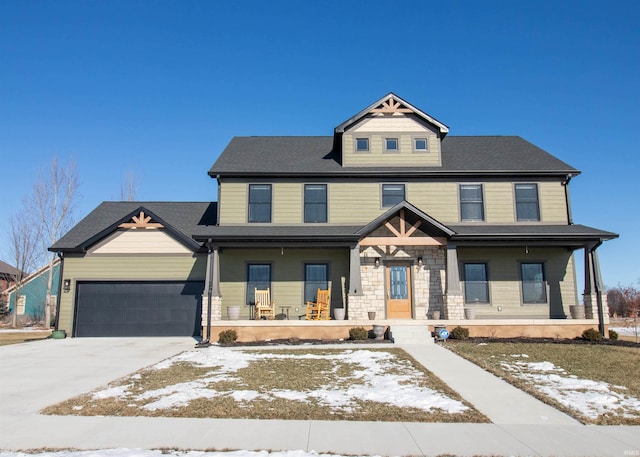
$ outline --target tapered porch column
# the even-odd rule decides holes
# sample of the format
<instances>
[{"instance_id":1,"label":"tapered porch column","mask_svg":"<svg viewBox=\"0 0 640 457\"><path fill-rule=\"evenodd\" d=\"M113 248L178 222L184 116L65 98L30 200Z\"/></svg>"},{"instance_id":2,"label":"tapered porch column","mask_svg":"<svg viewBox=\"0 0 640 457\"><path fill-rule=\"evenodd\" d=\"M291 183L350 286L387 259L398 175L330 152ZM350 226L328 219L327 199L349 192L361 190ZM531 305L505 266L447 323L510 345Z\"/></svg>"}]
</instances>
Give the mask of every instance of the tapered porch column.
<instances>
[{"instance_id":1,"label":"tapered porch column","mask_svg":"<svg viewBox=\"0 0 640 457\"><path fill-rule=\"evenodd\" d=\"M446 264L446 286L445 309L445 317L448 319L464 319L464 300L460 283L458 259L457 252L457 246L452 243L448 243L446 249L447 249Z\"/></svg>"},{"instance_id":2,"label":"tapered porch column","mask_svg":"<svg viewBox=\"0 0 640 457\"><path fill-rule=\"evenodd\" d=\"M363 295L362 288L361 272L360 253L359 251L360 249L358 244L350 249L350 265L349 288L349 295L359 296Z\"/></svg>"},{"instance_id":3,"label":"tapered porch column","mask_svg":"<svg viewBox=\"0 0 640 457\"><path fill-rule=\"evenodd\" d=\"M210 323L208 313L211 312L211 321L218 321L222 319L220 286L219 249L217 246L213 246L208 242L209 249L208 250L204 293L202 303L202 326L205 330L202 337L208 339L206 332Z\"/></svg>"}]
</instances>

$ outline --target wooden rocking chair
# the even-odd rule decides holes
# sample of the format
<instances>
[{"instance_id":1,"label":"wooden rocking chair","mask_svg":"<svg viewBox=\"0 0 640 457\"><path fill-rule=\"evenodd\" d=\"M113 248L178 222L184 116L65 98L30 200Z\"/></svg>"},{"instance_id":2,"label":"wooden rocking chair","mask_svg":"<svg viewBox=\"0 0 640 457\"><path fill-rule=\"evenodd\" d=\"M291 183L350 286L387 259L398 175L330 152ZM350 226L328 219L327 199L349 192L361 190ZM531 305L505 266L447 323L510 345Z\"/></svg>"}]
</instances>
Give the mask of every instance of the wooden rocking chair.
<instances>
[{"instance_id":1,"label":"wooden rocking chair","mask_svg":"<svg viewBox=\"0 0 640 457\"><path fill-rule=\"evenodd\" d=\"M331 293L330 289L325 290L318 288L315 302L307 302L306 307L306 320L330 320L330 309Z\"/></svg>"},{"instance_id":2,"label":"wooden rocking chair","mask_svg":"<svg viewBox=\"0 0 640 457\"><path fill-rule=\"evenodd\" d=\"M274 319L275 315L275 302L271 302L270 291L270 287L265 290L260 290L256 288L254 289L255 311L255 319Z\"/></svg>"}]
</instances>

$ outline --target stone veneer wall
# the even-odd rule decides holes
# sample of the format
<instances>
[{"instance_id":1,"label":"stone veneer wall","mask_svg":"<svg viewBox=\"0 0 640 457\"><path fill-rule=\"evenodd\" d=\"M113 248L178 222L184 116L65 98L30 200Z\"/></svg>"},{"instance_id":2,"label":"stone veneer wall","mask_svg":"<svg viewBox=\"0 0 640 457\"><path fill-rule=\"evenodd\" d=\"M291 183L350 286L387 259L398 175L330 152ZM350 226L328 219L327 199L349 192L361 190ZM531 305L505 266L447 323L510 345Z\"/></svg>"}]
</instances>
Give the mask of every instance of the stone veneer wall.
<instances>
[{"instance_id":1,"label":"stone veneer wall","mask_svg":"<svg viewBox=\"0 0 640 457\"><path fill-rule=\"evenodd\" d=\"M218 321L222 321L222 301L221 297L213 296L211 304L211 312L212 322ZM203 338L207 338L206 331L207 323L208 299L208 295L203 295L202 306L202 315L201 323L203 330L202 334Z\"/></svg>"},{"instance_id":2,"label":"stone veneer wall","mask_svg":"<svg viewBox=\"0 0 640 457\"><path fill-rule=\"evenodd\" d=\"M375 312L378 319L386 319L386 309L385 296L386 292L385 277L385 264L389 261L405 260L412 264L411 275L413 298L413 319L428 319L432 311L440 311L441 317L445 318L445 311L443 301L446 272L445 250L435 247L409 246L398 247L391 246L378 246L361 248L360 257L361 265L362 295L348 295L348 319L367 319L370 311ZM419 267L416 260L421 255L423 259L423 265ZM375 267L375 258L380 258L380 267Z\"/></svg>"},{"instance_id":3,"label":"stone veneer wall","mask_svg":"<svg viewBox=\"0 0 640 457\"><path fill-rule=\"evenodd\" d=\"M583 298L585 309L585 319L598 319L597 294L584 294ZM602 295L602 300L604 320L607 325L609 322L609 310L608 305L607 296L604 292Z\"/></svg>"}]
</instances>

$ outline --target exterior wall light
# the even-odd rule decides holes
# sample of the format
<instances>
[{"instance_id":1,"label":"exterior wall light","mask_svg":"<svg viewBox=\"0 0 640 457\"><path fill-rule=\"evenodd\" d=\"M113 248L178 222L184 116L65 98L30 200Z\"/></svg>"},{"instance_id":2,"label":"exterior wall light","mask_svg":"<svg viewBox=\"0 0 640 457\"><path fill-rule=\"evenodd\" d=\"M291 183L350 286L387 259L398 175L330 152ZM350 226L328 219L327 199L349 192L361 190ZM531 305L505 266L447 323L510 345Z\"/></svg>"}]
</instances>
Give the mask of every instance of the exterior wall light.
<instances>
[{"instance_id":1,"label":"exterior wall light","mask_svg":"<svg viewBox=\"0 0 640 457\"><path fill-rule=\"evenodd\" d=\"M380 258L378 257L377 258L376 257L374 261L374 265L377 269L380 265Z\"/></svg>"},{"instance_id":2,"label":"exterior wall light","mask_svg":"<svg viewBox=\"0 0 640 457\"><path fill-rule=\"evenodd\" d=\"M423 265L423 258L422 256L418 256L417 259L417 263L419 267L422 267Z\"/></svg>"},{"instance_id":3,"label":"exterior wall light","mask_svg":"<svg viewBox=\"0 0 640 457\"><path fill-rule=\"evenodd\" d=\"M64 279L63 284L63 288L64 292L68 292L70 291L71 281L70 279Z\"/></svg>"}]
</instances>

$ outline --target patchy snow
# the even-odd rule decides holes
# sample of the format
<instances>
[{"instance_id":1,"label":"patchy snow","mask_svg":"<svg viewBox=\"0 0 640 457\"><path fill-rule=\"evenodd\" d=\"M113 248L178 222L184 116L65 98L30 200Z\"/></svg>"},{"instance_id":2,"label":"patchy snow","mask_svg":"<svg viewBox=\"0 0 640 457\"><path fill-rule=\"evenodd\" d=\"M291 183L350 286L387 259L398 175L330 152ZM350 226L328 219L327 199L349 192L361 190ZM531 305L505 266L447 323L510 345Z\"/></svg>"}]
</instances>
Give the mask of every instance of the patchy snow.
<instances>
[{"instance_id":1,"label":"patchy snow","mask_svg":"<svg viewBox=\"0 0 640 457\"><path fill-rule=\"evenodd\" d=\"M194 400L226 396L239 403L260 399L268 401L281 398L293 401L307 402L313 399L331 408L348 411L355 406L357 400L378 402L403 407L413 407L428 411L438 409L454 414L469 410L464 404L432 389L416 385L414 381L419 380L424 374L407 364L402 366L400 370L395 370L400 362L395 355L384 351L358 350L347 350L332 354L316 354L310 353L289 354L274 352L236 350L218 347L211 347L203 350L189 351L155 364L151 369L163 370L176 363L188 363L212 369L204 377L188 382L179 383L159 389L149 390L139 395L131 391L132 384L121 386L112 386L92 394L94 398L118 397L132 401L143 401L154 400L141 407L150 411L175 408L187 405ZM335 371L339 365L348 364L354 368L347 387L328 383L321 388L302 391L276 390L261 392L240 389L231 391L217 390L215 385L223 380L230 381L239 381L235 374L239 369L247 367L254 361L275 359L319 359L333 362Z\"/></svg>"},{"instance_id":2,"label":"patchy snow","mask_svg":"<svg viewBox=\"0 0 640 457\"><path fill-rule=\"evenodd\" d=\"M625 395L615 390L625 390L617 386L613 386L605 382L582 379L568 373L563 369L550 362L518 362L501 362L502 367L518 378L529 381L541 392L569 408L576 411L588 418L595 419L599 416L609 413L626 417L640 417L640 399Z\"/></svg>"},{"instance_id":3,"label":"patchy snow","mask_svg":"<svg viewBox=\"0 0 640 457\"><path fill-rule=\"evenodd\" d=\"M35 456L42 457L273 457L341 457L340 455L334 454L319 454L315 452L306 452L301 450L272 452L264 451L252 451L244 450L221 452L185 451L169 451L134 449L113 449L82 451L63 451L32 453L5 451L0 451L0 457L31 457Z\"/></svg>"},{"instance_id":4,"label":"patchy snow","mask_svg":"<svg viewBox=\"0 0 640 457\"><path fill-rule=\"evenodd\" d=\"M640 327L635 327L632 326L628 327L610 327L609 330L613 330L614 331L620 335L631 336L640 335Z\"/></svg>"}]
</instances>

